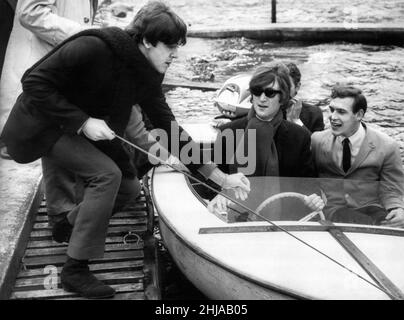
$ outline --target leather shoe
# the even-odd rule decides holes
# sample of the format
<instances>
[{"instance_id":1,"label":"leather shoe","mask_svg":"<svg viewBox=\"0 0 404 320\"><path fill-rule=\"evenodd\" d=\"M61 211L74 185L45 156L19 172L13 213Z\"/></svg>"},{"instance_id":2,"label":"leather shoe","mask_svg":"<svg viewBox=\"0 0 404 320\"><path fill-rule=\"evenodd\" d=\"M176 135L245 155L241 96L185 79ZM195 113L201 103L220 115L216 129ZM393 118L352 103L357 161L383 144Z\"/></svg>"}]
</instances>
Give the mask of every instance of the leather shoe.
<instances>
[{"instance_id":1,"label":"leather shoe","mask_svg":"<svg viewBox=\"0 0 404 320\"><path fill-rule=\"evenodd\" d=\"M60 221L55 223L52 229L52 236L55 241L59 243L69 242L73 227L69 222L66 216Z\"/></svg>"},{"instance_id":2,"label":"leather shoe","mask_svg":"<svg viewBox=\"0 0 404 320\"><path fill-rule=\"evenodd\" d=\"M105 284L98 279L91 273L89 269L87 260L78 260L68 257L66 262L62 269L61 274L61 283L63 288L67 291L77 293L86 298L91 299L96 299L109 298L115 295L115 290L111 287Z\"/></svg>"}]
</instances>

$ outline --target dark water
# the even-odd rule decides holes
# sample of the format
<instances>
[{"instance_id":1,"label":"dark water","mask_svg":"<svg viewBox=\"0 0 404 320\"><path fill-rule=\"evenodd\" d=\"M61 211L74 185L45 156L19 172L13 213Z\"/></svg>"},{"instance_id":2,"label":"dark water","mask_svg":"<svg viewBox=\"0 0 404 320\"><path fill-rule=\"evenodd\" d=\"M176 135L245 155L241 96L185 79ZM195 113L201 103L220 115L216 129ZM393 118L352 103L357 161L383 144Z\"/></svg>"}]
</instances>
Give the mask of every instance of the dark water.
<instances>
[{"instance_id":1,"label":"dark water","mask_svg":"<svg viewBox=\"0 0 404 320\"><path fill-rule=\"evenodd\" d=\"M158 252L162 271L161 282L161 294L163 300L207 300L208 298L201 293L184 275L178 268L172 258L158 234L158 229L155 234L156 238L160 239L159 244Z\"/></svg>"},{"instance_id":2,"label":"dark water","mask_svg":"<svg viewBox=\"0 0 404 320\"><path fill-rule=\"evenodd\" d=\"M368 101L368 110L364 119L369 125L377 127L395 139L399 144L404 164L404 64L404 48L396 46L381 46L341 43L315 44L292 42L277 43L256 41L245 39L229 39L209 40L189 38L186 46L180 49L180 57L170 68L166 76L170 79L222 83L228 78L241 72L254 70L257 66L276 59L280 60L295 61L302 73L302 86L299 94L301 98L322 107L327 128L327 105L331 87L338 83L354 85L362 89ZM404 26L404 1L392 0L277 0L278 22L297 23L325 22L342 23L391 23L398 26ZM261 25L269 23L270 15L270 0L167 0L172 7L192 28L243 25ZM178 88L167 93L167 100L180 123L209 121L219 113L213 105L214 93ZM163 299L197 299L203 297L184 277L175 266L165 248L161 244L160 251L165 270L163 288ZM137 11L146 1L134 0L121 1L130 5L132 10L123 18L114 17L107 8L108 0L101 8L98 19L108 25L126 26Z\"/></svg>"}]
</instances>

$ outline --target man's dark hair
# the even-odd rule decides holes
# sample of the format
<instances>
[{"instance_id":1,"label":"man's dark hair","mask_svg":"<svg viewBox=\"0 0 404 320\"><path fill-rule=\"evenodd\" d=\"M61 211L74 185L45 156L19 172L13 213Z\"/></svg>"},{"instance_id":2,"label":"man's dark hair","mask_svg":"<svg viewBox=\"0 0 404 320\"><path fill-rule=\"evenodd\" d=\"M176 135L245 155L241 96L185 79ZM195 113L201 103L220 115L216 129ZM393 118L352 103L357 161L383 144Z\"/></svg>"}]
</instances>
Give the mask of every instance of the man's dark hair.
<instances>
[{"instance_id":1,"label":"man's dark hair","mask_svg":"<svg viewBox=\"0 0 404 320\"><path fill-rule=\"evenodd\" d=\"M352 107L352 111L356 114L361 108L366 114L367 106L367 101L362 92L360 89L350 86L344 86L338 85L333 87L331 93L331 99L338 98L352 97L354 100Z\"/></svg>"},{"instance_id":2,"label":"man's dark hair","mask_svg":"<svg viewBox=\"0 0 404 320\"><path fill-rule=\"evenodd\" d=\"M140 9L130 24L126 29L128 33L132 35L137 43L141 43L145 39L154 46L160 41L168 45L176 44L181 45L186 45L186 39L187 27L185 23L177 14L172 11L168 5L161 1L150 1Z\"/></svg>"},{"instance_id":3,"label":"man's dark hair","mask_svg":"<svg viewBox=\"0 0 404 320\"><path fill-rule=\"evenodd\" d=\"M286 65L289 70L289 74L290 76L293 80L295 86L296 86L300 83L301 79L301 73L296 64L292 62L290 62L286 64Z\"/></svg>"},{"instance_id":4,"label":"man's dark hair","mask_svg":"<svg viewBox=\"0 0 404 320\"><path fill-rule=\"evenodd\" d=\"M277 62L273 62L265 66L259 67L254 73L250 81L249 86L250 88L258 86L263 88L277 81L279 86L279 90L282 91L280 101L282 111L283 110L287 109L290 98L290 87L291 87L288 68L282 63Z\"/></svg>"}]
</instances>

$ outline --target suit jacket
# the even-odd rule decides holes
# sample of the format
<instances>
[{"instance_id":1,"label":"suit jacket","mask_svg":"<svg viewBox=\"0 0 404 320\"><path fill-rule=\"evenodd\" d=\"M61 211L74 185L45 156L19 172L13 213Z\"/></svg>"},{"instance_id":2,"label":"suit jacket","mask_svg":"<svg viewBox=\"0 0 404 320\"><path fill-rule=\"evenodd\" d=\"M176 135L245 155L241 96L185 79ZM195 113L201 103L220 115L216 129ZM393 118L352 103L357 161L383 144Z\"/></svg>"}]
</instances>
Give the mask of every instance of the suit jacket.
<instances>
[{"instance_id":1,"label":"suit jacket","mask_svg":"<svg viewBox=\"0 0 404 320\"><path fill-rule=\"evenodd\" d=\"M311 105L305 102L302 102L302 109L300 115L300 119L308 130L312 132L325 130L324 129L324 122L323 113L319 107Z\"/></svg>"},{"instance_id":2,"label":"suit jacket","mask_svg":"<svg viewBox=\"0 0 404 320\"><path fill-rule=\"evenodd\" d=\"M368 127L363 124L366 130L366 135L361 147L359 153L352 164L350 169L346 173L342 170L341 165L335 162L333 156L334 146L336 142L336 138L330 130L312 133L312 148L320 178L344 179L339 188L334 185L333 190L339 192L331 195L336 205L346 205L349 207L357 208L370 205L381 205L387 210L404 205L403 199L404 191L404 172L398 146L396 142L385 134ZM379 181L381 184L375 185L374 181Z\"/></svg>"},{"instance_id":3,"label":"suit jacket","mask_svg":"<svg viewBox=\"0 0 404 320\"><path fill-rule=\"evenodd\" d=\"M278 155L279 163L279 177L316 177L317 175L314 164L314 160L310 148L310 132L306 129L300 126L283 119L274 137ZM246 116L220 126L219 130L231 129L234 133L238 129L245 129L248 122L247 116ZM222 141L222 159L226 159L225 141ZM228 164L223 164L219 166L224 171L229 172L229 168ZM237 148L235 144L233 148Z\"/></svg>"}]
</instances>

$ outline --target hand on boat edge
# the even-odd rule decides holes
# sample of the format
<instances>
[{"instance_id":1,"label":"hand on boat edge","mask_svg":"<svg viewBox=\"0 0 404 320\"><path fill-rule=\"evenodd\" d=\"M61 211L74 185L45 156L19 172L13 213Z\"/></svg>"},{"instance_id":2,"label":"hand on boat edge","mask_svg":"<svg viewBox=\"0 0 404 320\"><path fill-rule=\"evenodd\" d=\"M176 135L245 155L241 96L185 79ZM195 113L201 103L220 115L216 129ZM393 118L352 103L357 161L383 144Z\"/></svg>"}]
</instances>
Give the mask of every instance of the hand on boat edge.
<instances>
[{"instance_id":1,"label":"hand on boat edge","mask_svg":"<svg viewBox=\"0 0 404 320\"><path fill-rule=\"evenodd\" d=\"M231 201L232 200L230 200L219 194L209 202L207 208L209 212L214 213L220 213L227 212L227 207Z\"/></svg>"}]
</instances>

